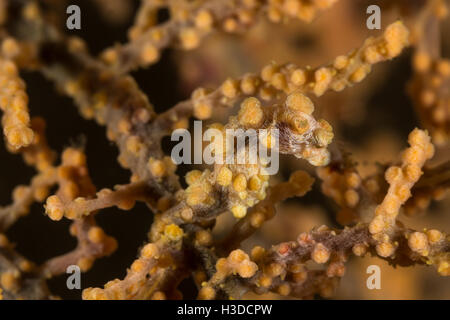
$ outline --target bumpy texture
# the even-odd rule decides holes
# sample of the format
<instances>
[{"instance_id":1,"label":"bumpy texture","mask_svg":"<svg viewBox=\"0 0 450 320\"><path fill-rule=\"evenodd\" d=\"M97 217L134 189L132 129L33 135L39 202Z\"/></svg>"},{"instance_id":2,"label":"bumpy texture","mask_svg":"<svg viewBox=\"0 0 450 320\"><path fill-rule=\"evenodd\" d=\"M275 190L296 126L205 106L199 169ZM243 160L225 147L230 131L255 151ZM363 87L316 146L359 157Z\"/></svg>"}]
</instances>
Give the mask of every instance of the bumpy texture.
<instances>
[{"instance_id":1,"label":"bumpy texture","mask_svg":"<svg viewBox=\"0 0 450 320\"><path fill-rule=\"evenodd\" d=\"M363 256L369 253L396 266L433 265L441 276L450 276L450 235L435 229L414 230L397 221L402 209L411 216L417 209L426 210L431 199L442 200L450 184L448 152L439 158L446 158L434 167L426 166L435 153L434 144L448 147L450 62L440 56L436 35L448 9L443 1L429 0L405 15L405 22L393 21L377 37L369 37L356 49L317 67L269 62L260 71L227 78L215 88L196 88L189 98L158 114L129 72L156 64L166 48L196 49L215 32L244 33L261 19L284 24L297 19L310 24L322 11L331 10L336 0L194 0L143 0L128 34L128 42L105 49L98 57L91 56L83 39L66 36L51 20L62 3L40 6L40 1L0 1L0 104L4 137L8 151L19 154L37 172L28 185L19 185L13 191L11 204L0 209L0 299L56 299L47 287L46 280L64 273L69 265L77 265L86 273L98 259L111 255L117 248L117 241L96 224L95 217L108 206L130 211L137 202L144 202L154 218L146 243L122 279L113 279L100 288L86 288L82 294L82 299L178 299L184 297L178 286L186 278L193 278L200 299L238 299L249 293L263 294L269 292L297 298L331 297L344 273L349 256ZM416 128L411 131L399 165L392 163L377 166L376 172L361 174L352 155L333 150L335 133L332 124L318 116L317 106L328 91L340 92L363 81L377 64L397 58L409 44L413 46L413 75L410 92L425 129ZM107 138L119 148L118 163L131 172L129 183L97 191L88 170L86 154L81 147L66 147L59 160L45 139L45 121L37 117L30 119L25 82L20 77L19 70L39 71L64 94L73 99L83 117L106 127ZM224 138L212 143L213 154L224 159L231 154L236 158L251 147L247 143L240 149L229 150L224 144L226 130L275 129L279 136L259 136L259 142L274 152L303 162L310 172L290 169L287 182L264 173L268 164L260 158L253 164L219 163L189 171L185 176L186 188L180 183L176 164L163 152L162 140L176 130L188 128L190 118L205 121ZM338 206L336 219L344 228L317 226L294 240L275 244L270 248L255 246L247 254L242 243L251 237L280 211L279 204L289 198L302 197L312 189L315 182L313 174L321 181L321 191ZM20 255L4 233L20 218L29 213L33 202L43 203L42 211L53 221L71 220L70 232L79 243L72 251L36 265ZM113 24L122 21L131 8L118 1L96 0L96 4ZM230 212L235 221L224 237L215 238L214 223ZM157 17L161 9L167 9L171 16L161 24ZM218 112L227 112L227 120L220 122L214 115ZM404 7L403 1L393 1L392 6Z\"/></svg>"}]
</instances>

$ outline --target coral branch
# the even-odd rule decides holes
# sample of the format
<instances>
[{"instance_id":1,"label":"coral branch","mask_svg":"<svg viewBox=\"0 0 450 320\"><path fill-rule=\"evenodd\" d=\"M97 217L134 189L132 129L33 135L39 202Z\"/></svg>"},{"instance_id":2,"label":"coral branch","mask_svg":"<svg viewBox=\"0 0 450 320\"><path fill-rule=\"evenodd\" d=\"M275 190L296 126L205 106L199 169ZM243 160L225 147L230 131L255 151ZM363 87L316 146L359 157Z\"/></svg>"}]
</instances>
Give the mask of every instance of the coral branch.
<instances>
[{"instance_id":1,"label":"coral branch","mask_svg":"<svg viewBox=\"0 0 450 320\"><path fill-rule=\"evenodd\" d=\"M34 134L30 127L30 119L27 106L28 102L28 97L25 91L25 85L18 75L18 71L14 63L10 60L0 59L0 70L1 74L0 81L0 107L4 113L2 119L3 131L10 148L14 151L22 147L30 145L34 138ZM3 46L6 44L3 41Z\"/></svg>"},{"instance_id":2,"label":"coral branch","mask_svg":"<svg viewBox=\"0 0 450 320\"><path fill-rule=\"evenodd\" d=\"M379 164L374 173L363 173L349 154L332 154L329 149L335 135L342 139L347 128L340 128L338 119L323 120L316 117L324 110L317 110L310 97L320 98L328 91L341 91L365 79L374 64L396 58L410 43L414 46L413 69L415 73L410 89L417 109L435 144L445 146L448 136L448 95L450 64L440 53L439 21L447 15L448 8L442 0L421 1L409 7L402 1L389 3L382 9L387 11L398 5L406 14L405 26L400 20L388 25L381 35L366 39L359 48L316 67L269 63L258 73L242 73L241 77L227 79L215 89L197 88L189 98L158 114L129 71L156 63L165 48L198 49L202 40L217 30L232 33L247 31L261 18L284 24L295 18L309 23L323 10L330 8L337 0L142 0L128 34L129 42L106 49L97 59L90 54L86 43L80 38L67 36L60 28L65 1L0 1L0 107L4 112L2 122L7 149L22 156L37 172L28 185L14 187L12 204L0 209L0 299L53 299L45 281L65 272L73 264L86 273L96 260L112 254L119 244L97 225L95 219L100 210L115 206L123 210L131 210L137 201L143 202L154 215L147 242L122 279L113 279L100 288L86 288L82 294L82 299L181 299L180 282L192 276L200 299L242 298L247 293L271 293L298 298L331 297L345 272L348 259L370 253L394 266L433 265L442 276L450 276L450 235L435 229L412 230L397 220L402 205L407 213L428 208L431 199L442 199L450 184L448 150L437 148L434 167L425 167L435 150L427 131L415 129L408 136L409 147L403 152L401 165ZM106 127L106 137L119 148L118 164L132 172L128 183L98 190L90 177L85 152L79 147L65 147L58 165L44 135L45 122L38 117L30 120L26 87L18 72L23 70L38 72L53 82L60 92L72 98L82 116ZM288 198L303 196L313 188L314 179L305 171L295 169L270 179L278 172L279 154L296 156L281 159L283 165L296 158L303 159L310 171L312 165L322 182L321 191L339 206L337 221L347 227L335 230L325 226L308 228L294 241L282 242L267 249L256 245L249 255L242 250L242 242L251 238L264 222L275 217L278 204ZM71 219L70 233L78 240L76 247L37 266L18 254L4 233L20 217L30 212L31 203L45 201L45 214L53 220ZM231 110L238 109L225 120L208 124L208 130L194 137L207 166L188 171L185 177L186 189L180 184L175 161L163 151L163 138L189 128L189 118L219 121L215 113L219 108ZM99 11L113 24L126 18L132 2L96 0ZM230 232L217 240L215 225L223 213L231 213L236 218L217 227ZM50 188L55 185L58 189L49 197ZM280 182L287 173L291 175L288 181ZM212 142L204 148L201 139ZM295 31L296 39L304 35Z\"/></svg>"},{"instance_id":3,"label":"coral branch","mask_svg":"<svg viewBox=\"0 0 450 320\"><path fill-rule=\"evenodd\" d=\"M422 168L426 160L431 158L434 153L434 147L430 142L430 138L426 132L416 128L409 134L408 141L411 147L405 150L402 157L402 167L393 166L388 169L385 174L386 179L390 186L386 196L381 204L375 209L375 216L371 222L369 229L372 234L379 238L383 238L383 243L377 247L381 256L389 256L393 254L395 250L395 246L389 239L389 235L392 231L400 208L411 195L410 191L413 186L419 179L422 174Z\"/></svg>"},{"instance_id":4,"label":"coral branch","mask_svg":"<svg viewBox=\"0 0 450 320\"><path fill-rule=\"evenodd\" d=\"M270 102L278 99L283 95L291 93L297 90L305 94L310 93L320 97L328 90L340 91L345 88L361 81L368 75L373 64L394 58L399 55L408 42L408 29L400 22L395 22L388 27L382 36L367 39L361 47L346 55L338 56L333 63L315 68L302 68L292 64L278 65L273 63L264 67L259 74L247 74L238 79L228 79L218 88L213 91L201 88L193 92L190 100L181 102L159 116L155 121L158 127L176 129L192 114L197 118L203 120L211 117L213 108L222 107L231 107L238 101L250 96L255 96L259 99Z\"/></svg>"},{"instance_id":5,"label":"coral branch","mask_svg":"<svg viewBox=\"0 0 450 320\"><path fill-rule=\"evenodd\" d=\"M233 227L228 237L222 241L219 245L223 252L228 252L237 248L240 244L262 226L264 222L273 218L276 213L275 205L284 200L295 196L299 197L304 195L310 190L314 180L305 171L297 171L292 174L288 182L280 183L270 187L267 192L267 197L252 208L247 216L237 222Z\"/></svg>"},{"instance_id":6,"label":"coral branch","mask_svg":"<svg viewBox=\"0 0 450 320\"><path fill-rule=\"evenodd\" d=\"M158 61L162 49L171 46L176 46L186 50L191 50L199 46L202 39L216 29L222 30L226 32L238 32L249 28L262 15L267 15L272 22L279 22L291 18L296 18L308 22L312 20L318 11L331 7L336 0L316 1L297 1L288 0L283 3L265 0L261 1L245 0L233 1L211 0L197 0L195 1L144 1L139 12L134 26L130 29L129 34L131 41L127 44L105 50L102 56L104 61L110 64L120 73L125 73L140 66L148 66ZM170 8L170 20L157 26L157 12L162 8Z\"/></svg>"},{"instance_id":7,"label":"coral branch","mask_svg":"<svg viewBox=\"0 0 450 320\"><path fill-rule=\"evenodd\" d=\"M52 298L45 281L46 280L39 276L38 271L35 265L17 253L13 248L13 244L9 242L5 235L0 233L0 300L5 299L11 300L22 299L35 300Z\"/></svg>"}]
</instances>

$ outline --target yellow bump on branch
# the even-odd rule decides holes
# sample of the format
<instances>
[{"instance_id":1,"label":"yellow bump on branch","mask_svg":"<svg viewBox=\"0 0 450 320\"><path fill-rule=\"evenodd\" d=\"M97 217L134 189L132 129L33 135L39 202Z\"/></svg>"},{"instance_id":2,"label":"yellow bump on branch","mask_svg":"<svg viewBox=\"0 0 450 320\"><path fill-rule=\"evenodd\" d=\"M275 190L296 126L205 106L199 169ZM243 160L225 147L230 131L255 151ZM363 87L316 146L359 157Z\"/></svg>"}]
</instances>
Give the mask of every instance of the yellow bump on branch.
<instances>
[{"instance_id":1,"label":"yellow bump on branch","mask_svg":"<svg viewBox=\"0 0 450 320\"><path fill-rule=\"evenodd\" d=\"M28 110L28 97L25 91L25 84L22 79L20 79L16 65L11 60L0 59L0 107L4 113L2 119L3 131L9 146L13 151L31 144L34 138L34 134L30 126L30 118Z\"/></svg>"}]
</instances>

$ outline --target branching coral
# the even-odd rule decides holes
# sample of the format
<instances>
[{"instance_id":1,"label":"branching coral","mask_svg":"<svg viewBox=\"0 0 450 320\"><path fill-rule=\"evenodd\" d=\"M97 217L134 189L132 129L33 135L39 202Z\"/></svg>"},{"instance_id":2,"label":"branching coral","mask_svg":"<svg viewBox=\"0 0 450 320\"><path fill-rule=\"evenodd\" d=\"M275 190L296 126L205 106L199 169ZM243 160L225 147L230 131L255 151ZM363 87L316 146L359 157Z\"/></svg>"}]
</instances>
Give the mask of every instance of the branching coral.
<instances>
[{"instance_id":1,"label":"branching coral","mask_svg":"<svg viewBox=\"0 0 450 320\"><path fill-rule=\"evenodd\" d=\"M29 126L30 119L27 106L28 102L28 97L25 91L25 83L19 78L17 69L14 63L5 59L0 62L0 67L2 71L1 88L2 86L1 104L0 106L4 113L2 120L2 124L4 129L4 133L10 146L13 150L30 145L34 137L33 132ZM8 50L18 50L18 48L10 48L10 46L15 47L14 40L9 41L5 40L3 43L3 47L7 46Z\"/></svg>"},{"instance_id":2,"label":"branching coral","mask_svg":"<svg viewBox=\"0 0 450 320\"><path fill-rule=\"evenodd\" d=\"M338 155L330 151L335 132L326 120L318 118L314 100L329 91L341 91L364 80L375 64L398 57L410 42L409 30L401 20L389 24L380 36L367 38L360 47L321 66L316 67L269 63L258 73L247 73L238 78L228 78L215 88L199 88L187 99L161 113L156 112L146 96L129 73L132 69L156 63L165 48L178 47L188 50L200 46L202 38L214 31L245 32L261 15L273 22L288 22L293 17L310 23L321 10L331 7L335 0L203 1L147 0L142 2L129 33L129 42L106 49L99 58L93 57L82 39L66 36L54 25L45 20L52 6L39 7L36 1L5 1L0 9L2 26L0 67L1 87L0 105L4 113L2 124L9 151L21 153L26 163L34 167L37 173L28 186L17 186L13 193L13 204L0 209L0 296L10 299L18 298L37 299L52 298L44 280L64 273L69 265L78 265L83 272L88 271L96 259L111 255L118 243L95 223L95 217L103 209L115 206L122 210L131 210L137 201L142 202L153 212L154 219L145 244L123 278L110 281L101 288L88 288L83 291L83 299L174 299L183 297L178 288L183 279L193 277L200 299L240 298L248 292L260 294L271 292L299 298L332 295L346 269L345 265L351 255L362 256L369 253L397 266L424 264L436 266L439 275L450 275L450 237L444 232L433 229L417 231L405 227L397 220L401 207L414 208L421 198L439 198L449 186L448 162L429 168L425 163L434 156L434 147L427 131L415 128L408 137L409 147L403 152L401 166L389 164L368 177L360 174L350 155ZM132 172L129 183L97 191L90 177L84 150L78 147L64 148L59 165L55 165L55 153L48 145L44 134L45 122L39 118L29 119L25 86L18 73L18 68L40 72L65 94L73 99L83 117L106 127L107 138L119 148L118 163ZM240 246L268 221L276 216L279 203L288 198L301 197L311 190L315 179L304 170L293 171L287 181L278 181L267 172L269 163L260 153L252 163L250 158L252 143L262 144L273 154L291 155L316 168L316 176L322 180L322 191L340 207L337 220L347 226L340 230L322 226L301 234L295 241L283 242L266 249L256 245L248 255ZM68 253L52 258L40 265L34 265L18 254L3 233L20 217L28 212L31 202L44 202L45 214L52 220L72 219L70 233L77 238L78 246ZM207 125L217 133L211 140L212 166L189 171L185 177L187 187L183 188L176 173L177 165L163 152L162 139L180 129L187 129L191 118L216 121ZM432 86L433 102L448 104L448 62L423 52L431 47L422 43L414 57L417 83ZM215 221L230 212L236 221L223 239L214 236ZM213 117L216 109L232 110L236 105L240 108L223 123ZM227 144L229 129L239 133L232 137L245 142L241 145ZM265 132L254 141L245 139L246 130ZM425 28L423 19L435 19L427 5L418 24ZM158 21L158 11L169 9L170 18L165 22ZM433 123L430 129L435 140L437 130ZM49 195L52 186L58 186L54 194ZM431 6L442 2L430 1Z\"/></svg>"},{"instance_id":3,"label":"branching coral","mask_svg":"<svg viewBox=\"0 0 450 320\"><path fill-rule=\"evenodd\" d=\"M202 38L217 29L232 33L241 32L250 27L260 15L264 15L274 22L280 22L287 19L297 18L308 22L312 20L318 11L329 8L337 0L303 1L292 0L282 1L272 1L268 0L260 1L251 0L225 1L218 0L210 1L201 0L191 1L179 1L150 0L143 1L134 25L130 30L129 35L131 41L125 45L105 50L102 56L105 61L115 66L121 72L125 72L140 65L150 65L158 61L161 49L171 46L177 46L189 51L199 46ZM158 24L157 13L163 9L169 10L170 18L166 23Z\"/></svg>"},{"instance_id":4,"label":"branching coral","mask_svg":"<svg viewBox=\"0 0 450 320\"><path fill-rule=\"evenodd\" d=\"M377 235L381 234L384 236L389 234L394 224L400 208L411 195L411 188L419 179L422 173L421 169L427 159L430 159L434 153L434 148L430 141L430 137L424 132L416 129L410 133L408 141L412 147L405 150L402 159L402 167L393 166L388 169L385 174L386 179L390 185L386 195L381 204L375 209L375 218L370 222L369 231L373 234ZM380 250L379 254L389 256L394 253L394 246L387 241L382 243L378 248Z\"/></svg>"}]
</instances>

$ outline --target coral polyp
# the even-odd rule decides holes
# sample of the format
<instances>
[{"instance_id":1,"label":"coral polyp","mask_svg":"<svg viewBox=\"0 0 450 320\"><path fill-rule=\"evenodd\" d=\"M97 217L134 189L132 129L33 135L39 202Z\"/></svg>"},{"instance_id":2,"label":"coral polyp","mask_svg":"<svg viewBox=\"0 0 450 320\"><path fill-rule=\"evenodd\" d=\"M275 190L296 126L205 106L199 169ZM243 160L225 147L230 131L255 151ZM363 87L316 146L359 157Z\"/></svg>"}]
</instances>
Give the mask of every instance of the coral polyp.
<instances>
[{"instance_id":1,"label":"coral polyp","mask_svg":"<svg viewBox=\"0 0 450 320\"><path fill-rule=\"evenodd\" d=\"M144 210L153 218L144 243L137 249L137 258L116 278L84 288L78 293L81 299L202 299L283 298L345 297L338 285L346 286L344 274L365 266L356 261L369 258L372 264L387 262L399 272L405 267L422 265L443 277L450 275L450 237L447 233L449 173L450 63L443 53L449 44L440 33L448 32L448 2L437 0L415 1L413 6L399 0L381 4L383 30L367 31L365 4L346 0L141 0L133 18L134 1L92 1L108 27L129 22L126 40L92 54L89 49L92 39L82 39L66 28L66 1L26 1L0 0L0 105L5 149L21 158L36 173L27 184L18 184L11 192L12 203L0 208L0 297L4 299L54 299L65 293L50 291L48 280L64 276L70 266L77 266L84 276L94 269L97 261L110 259L122 244L107 227L107 210L127 211ZM40 74L56 88L55 93L72 100L82 118L105 128L107 141L118 150L117 163L129 173L127 182L119 181L114 186L100 184L88 159L103 157L102 152L85 152L91 136L86 132L84 143L75 143L69 138L60 153L45 134L52 121L39 117L30 97L34 83L25 83L26 73ZM71 250L38 263L30 262L14 243L13 226L29 214L43 216L54 224L70 223L69 231L78 244ZM145 92L138 77L156 68L168 54L176 58L180 87L186 98L172 106L153 106L151 97L165 93ZM404 90L418 119L404 124L402 111L386 110L377 99L378 108L365 109L378 87L384 88L385 101L404 94L389 89L389 70L401 62L409 65L411 59L411 77ZM202 121L203 129L215 129L208 148L202 131L193 134L187 153L196 159L209 150L215 163L176 164L165 140L176 132L194 132L191 120ZM386 133L381 115L392 118L405 130ZM338 25L347 33L342 40L331 39L326 29ZM409 221L428 210L432 215L430 226ZM269 152L264 158L260 149L251 163L252 142ZM277 28L278 38L261 45L261 36L271 38L270 28ZM278 173L269 170L275 155L280 157ZM229 131L243 145L227 144ZM253 140L239 135L250 132L264 132ZM406 283L412 284L419 277L412 273ZM376 151L370 150L372 141L381 143ZM372 297L362 292L352 292L359 298ZM356 12L364 19L345 19ZM305 54L310 45L315 48L314 55ZM381 161L379 155L390 155L389 161ZM359 135L367 139L355 147ZM82 20L87 9L81 4ZM185 282L191 283L191 290L185 290ZM342 45L353 44L342 52ZM70 123L70 118L57 120Z\"/></svg>"}]
</instances>

